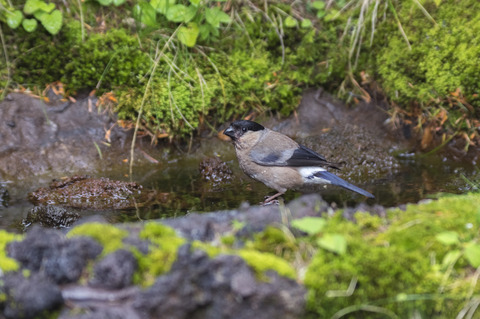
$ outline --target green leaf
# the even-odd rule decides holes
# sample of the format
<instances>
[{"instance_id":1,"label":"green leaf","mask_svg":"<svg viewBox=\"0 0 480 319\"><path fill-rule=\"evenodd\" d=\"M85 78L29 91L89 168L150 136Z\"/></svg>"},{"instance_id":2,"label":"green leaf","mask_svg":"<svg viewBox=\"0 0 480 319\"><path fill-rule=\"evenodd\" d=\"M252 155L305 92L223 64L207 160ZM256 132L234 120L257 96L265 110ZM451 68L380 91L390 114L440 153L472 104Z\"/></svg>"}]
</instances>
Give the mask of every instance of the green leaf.
<instances>
[{"instance_id":1,"label":"green leaf","mask_svg":"<svg viewBox=\"0 0 480 319\"><path fill-rule=\"evenodd\" d=\"M105 6L109 6L112 2L114 0L97 0L101 5Z\"/></svg>"},{"instance_id":2,"label":"green leaf","mask_svg":"<svg viewBox=\"0 0 480 319\"><path fill-rule=\"evenodd\" d=\"M174 5L169 8L166 14L166 18L170 21L177 22L184 22L185 16L187 9L187 7L183 5L179 4L178 5Z\"/></svg>"},{"instance_id":3,"label":"green leaf","mask_svg":"<svg viewBox=\"0 0 480 319\"><path fill-rule=\"evenodd\" d=\"M47 3L43 1L39 0L27 0L24 6L23 10L25 14L32 14L37 11L43 11L47 13L48 13L52 12L55 8L55 4L53 3Z\"/></svg>"},{"instance_id":4,"label":"green leaf","mask_svg":"<svg viewBox=\"0 0 480 319\"><path fill-rule=\"evenodd\" d=\"M191 22L193 23L189 23L187 27L184 26L180 27L177 33L177 36L180 42L184 44L189 47L193 47L196 43L199 33L199 29L197 25L198 24Z\"/></svg>"},{"instance_id":5,"label":"green leaf","mask_svg":"<svg viewBox=\"0 0 480 319\"><path fill-rule=\"evenodd\" d=\"M318 11L317 14L317 18L321 19L322 18L326 15L326 12L324 11Z\"/></svg>"},{"instance_id":6,"label":"green leaf","mask_svg":"<svg viewBox=\"0 0 480 319\"><path fill-rule=\"evenodd\" d=\"M141 2L133 7L133 15L136 21L144 24L147 26L153 27L156 26L156 11L152 6L150 3L145 2Z\"/></svg>"},{"instance_id":7,"label":"green leaf","mask_svg":"<svg viewBox=\"0 0 480 319\"><path fill-rule=\"evenodd\" d=\"M476 268L480 266L480 245L476 244L471 244L466 247L464 251L464 255L468 261L471 266Z\"/></svg>"},{"instance_id":8,"label":"green leaf","mask_svg":"<svg viewBox=\"0 0 480 319\"><path fill-rule=\"evenodd\" d=\"M304 217L304 218L293 220L291 223L292 227L296 228L310 235L314 235L320 233L326 224L326 220L320 217Z\"/></svg>"},{"instance_id":9,"label":"green leaf","mask_svg":"<svg viewBox=\"0 0 480 319\"><path fill-rule=\"evenodd\" d=\"M297 26L297 20L294 18L290 16L287 16L284 21L285 26L291 28Z\"/></svg>"},{"instance_id":10,"label":"green leaf","mask_svg":"<svg viewBox=\"0 0 480 319\"><path fill-rule=\"evenodd\" d=\"M7 11L6 14L7 23L10 28L15 29L20 25L23 19L23 15L21 11L19 10L12 11L14 12Z\"/></svg>"},{"instance_id":11,"label":"green leaf","mask_svg":"<svg viewBox=\"0 0 480 319\"><path fill-rule=\"evenodd\" d=\"M310 19L303 19L301 22L301 27L304 28L308 28L312 26L312 23Z\"/></svg>"},{"instance_id":12,"label":"green leaf","mask_svg":"<svg viewBox=\"0 0 480 319\"><path fill-rule=\"evenodd\" d=\"M435 236L436 240L445 245L451 245L459 243L459 236L457 232L453 231L447 231L438 234Z\"/></svg>"},{"instance_id":13,"label":"green leaf","mask_svg":"<svg viewBox=\"0 0 480 319\"><path fill-rule=\"evenodd\" d=\"M200 24L199 30L200 38L203 40L205 40L209 38L211 33L214 32L212 31L217 29L213 27L209 24L202 24L201 26Z\"/></svg>"},{"instance_id":14,"label":"green leaf","mask_svg":"<svg viewBox=\"0 0 480 319\"><path fill-rule=\"evenodd\" d=\"M54 10L51 14L45 13L41 15L40 21L44 27L50 34L55 35L59 32L60 28L61 30L63 16L61 11L57 10Z\"/></svg>"},{"instance_id":15,"label":"green leaf","mask_svg":"<svg viewBox=\"0 0 480 319\"><path fill-rule=\"evenodd\" d=\"M25 14L32 14L36 11L40 9L41 3L43 1L35 0L27 0L24 6L23 10Z\"/></svg>"},{"instance_id":16,"label":"green leaf","mask_svg":"<svg viewBox=\"0 0 480 319\"><path fill-rule=\"evenodd\" d=\"M205 16L208 23L212 26L216 28L220 27L220 23L228 23L231 21L230 16L228 16L225 12L221 11L218 7L213 7L215 8L206 8Z\"/></svg>"},{"instance_id":17,"label":"green leaf","mask_svg":"<svg viewBox=\"0 0 480 319\"><path fill-rule=\"evenodd\" d=\"M458 259L459 259L461 255L461 251L457 250L452 250L454 251L449 251L444 257L442 261L442 268L445 269L449 267L452 264L456 263Z\"/></svg>"},{"instance_id":18,"label":"green leaf","mask_svg":"<svg viewBox=\"0 0 480 319\"><path fill-rule=\"evenodd\" d=\"M195 6L199 6L197 5L202 1L200 0L190 0L190 3Z\"/></svg>"},{"instance_id":19,"label":"green leaf","mask_svg":"<svg viewBox=\"0 0 480 319\"><path fill-rule=\"evenodd\" d=\"M46 11L44 12L50 13L55 9L55 5L56 4L52 3L47 4L43 2L42 7L41 5L41 10Z\"/></svg>"},{"instance_id":20,"label":"green leaf","mask_svg":"<svg viewBox=\"0 0 480 319\"><path fill-rule=\"evenodd\" d=\"M186 23L190 22L194 18L197 13L197 11L198 9L194 6L193 5L188 7L185 13L184 20L182 20Z\"/></svg>"},{"instance_id":21,"label":"green leaf","mask_svg":"<svg viewBox=\"0 0 480 319\"><path fill-rule=\"evenodd\" d=\"M174 0L151 0L150 4L157 12L165 15L171 6L172 6L177 2Z\"/></svg>"},{"instance_id":22,"label":"green leaf","mask_svg":"<svg viewBox=\"0 0 480 319\"><path fill-rule=\"evenodd\" d=\"M113 4L116 6L119 6L123 4L123 2L124 4L126 0L113 0Z\"/></svg>"},{"instance_id":23,"label":"green leaf","mask_svg":"<svg viewBox=\"0 0 480 319\"><path fill-rule=\"evenodd\" d=\"M22 21L22 25L24 29L28 32L33 32L35 29L36 31L37 25L38 25L37 20L33 19L25 19Z\"/></svg>"},{"instance_id":24,"label":"green leaf","mask_svg":"<svg viewBox=\"0 0 480 319\"><path fill-rule=\"evenodd\" d=\"M311 4L312 6L312 7L318 10L321 10L325 8L325 2L323 1L315 1Z\"/></svg>"},{"instance_id":25,"label":"green leaf","mask_svg":"<svg viewBox=\"0 0 480 319\"><path fill-rule=\"evenodd\" d=\"M347 246L347 242L344 236L339 234L325 234L323 237L318 239L317 243L320 247L332 252L342 255L345 254Z\"/></svg>"}]
</instances>

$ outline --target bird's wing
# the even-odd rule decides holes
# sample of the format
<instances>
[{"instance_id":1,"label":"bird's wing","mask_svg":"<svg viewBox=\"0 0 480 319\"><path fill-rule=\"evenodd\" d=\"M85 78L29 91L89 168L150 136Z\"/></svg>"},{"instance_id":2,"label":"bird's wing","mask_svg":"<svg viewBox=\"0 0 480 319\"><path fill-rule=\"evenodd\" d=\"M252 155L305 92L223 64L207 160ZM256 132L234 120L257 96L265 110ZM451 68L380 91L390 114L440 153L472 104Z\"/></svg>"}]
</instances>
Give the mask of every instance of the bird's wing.
<instances>
[{"instance_id":1,"label":"bird's wing","mask_svg":"<svg viewBox=\"0 0 480 319\"><path fill-rule=\"evenodd\" d=\"M338 168L335 164L328 162L323 156L308 148L302 145L298 145L300 146L296 149L294 151L290 158L286 162L287 166L301 167L308 166L316 166Z\"/></svg>"},{"instance_id":2,"label":"bird's wing","mask_svg":"<svg viewBox=\"0 0 480 319\"><path fill-rule=\"evenodd\" d=\"M337 168L335 164L329 163L324 157L310 149L302 145L300 145L285 135L272 131L271 131L263 138L251 149L250 154L252 161L260 165L267 166L291 166L295 167L312 166L316 166Z\"/></svg>"}]
</instances>

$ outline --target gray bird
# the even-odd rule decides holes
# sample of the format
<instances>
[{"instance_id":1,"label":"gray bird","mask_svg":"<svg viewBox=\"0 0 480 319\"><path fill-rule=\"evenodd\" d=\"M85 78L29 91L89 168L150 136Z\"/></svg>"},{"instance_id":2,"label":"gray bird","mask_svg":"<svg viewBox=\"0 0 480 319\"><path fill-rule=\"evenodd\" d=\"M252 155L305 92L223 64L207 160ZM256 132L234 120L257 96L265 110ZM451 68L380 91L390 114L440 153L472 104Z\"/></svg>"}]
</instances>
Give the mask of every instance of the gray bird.
<instances>
[{"instance_id":1,"label":"gray bird","mask_svg":"<svg viewBox=\"0 0 480 319\"><path fill-rule=\"evenodd\" d=\"M264 127L256 122L245 120L240 120L232 123L223 133L233 140L239 164L245 174L271 188L275 189L278 193L267 198L263 203L267 203L285 193L289 189L297 189L304 185L311 184L332 184L358 193L370 198L375 198L372 194L347 182L339 177L327 171L326 168L332 168L339 169L336 165L327 161L324 157L312 150L296 142L287 136Z\"/></svg>"}]
</instances>

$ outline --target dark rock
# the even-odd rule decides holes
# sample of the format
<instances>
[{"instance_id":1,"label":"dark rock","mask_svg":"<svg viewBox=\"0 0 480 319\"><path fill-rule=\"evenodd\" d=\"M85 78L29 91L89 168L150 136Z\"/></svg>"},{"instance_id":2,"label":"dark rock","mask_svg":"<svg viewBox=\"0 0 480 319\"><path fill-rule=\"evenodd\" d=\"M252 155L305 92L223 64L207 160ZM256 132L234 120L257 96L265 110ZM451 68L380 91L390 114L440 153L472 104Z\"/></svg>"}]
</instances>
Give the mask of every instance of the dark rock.
<instances>
[{"instance_id":1,"label":"dark rock","mask_svg":"<svg viewBox=\"0 0 480 319\"><path fill-rule=\"evenodd\" d=\"M142 319L131 307L121 307L123 306L111 307L104 306L102 307L94 307L93 309L89 309L88 313L78 314L74 315L67 313L60 315L58 319L119 319Z\"/></svg>"},{"instance_id":2,"label":"dark rock","mask_svg":"<svg viewBox=\"0 0 480 319\"><path fill-rule=\"evenodd\" d=\"M8 207L9 195L7 188L1 184L0 185L0 209L3 208Z\"/></svg>"},{"instance_id":3,"label":"dark rock","mask_svg":"<svg viewBox=\"0 0 480 319\"><path fill-rule=\"evenodd\" d=\"M258 281L252 271L239 256L221 255L211 260L205 252L196 250L192 252L189 245L185 245L179 250L177 259L169 273L158 278L154 285L146 291L141 292L134 302L133 307L144 318L240 318L298 318L302 315L304 307L306 290L295 281L281 277L273 272L267 273L268 281Z\"/></svg>"},{"instance_id":4,"label":"dark rock","mask_svg":"<svg viewBox=\"0 0 480 319\"><path fill-rule=\"evenodd\" d=\"M33 224L38 224L44 227L59 228L69 227L76 221L80 218L80 214L64 208L49 205L45 206L34 206L28 213L26 218L22 222L27 228Z\"/></svg>"},{"instance_id":5,"label":"dark rock","mask_svg":"<svg viewBox=\"0 0 480 319\"><path fill-rule=\"evenodd\" d=\"M22 241L10 243L7 248L8 255L20 262L21 267L33 271L40 271L56 283L66 283L78 280L88 260L92 259L99 255L103 249L102 246L92 239L84 237L66 239L61 232L49 229L45 229L38 226L34 226Z\"/></svg>"},{"instance_id":6,"label":"dark rock","mask_svg":"<svg viewBox=\"0 0 480 319\"><path fill-rule=\"evenodd\" d=\"M149 241L140 239L140 238L133 236L130 233L129 236L123 239L123 243L130 246L135 247L140 252L143 254L147 254L149 251Z\"/></svg>"},{"instance_id":7,"label":"dark rock","mask_svg":"<svg viewBox=\"0 0 480 319\"><path fill-rule=\"evenodd\" d=\"M138 266L135 258L131 252L123 249L120 249L108 255L100 261L94 265L94 275L89 284L94 287L99 287L109 289L120 289L128 286L132 284L133 275Z\"/></svg>"},{"instance_id":8,"label":"dark rock","mask_svg":"<svg viewBox=\"0 0 480 319\"><path fill-rule=\"evenodd\" d=\"M101 253L103 249L101 245L93 239L86 237L76 237L66 241L64 245L58 250L52 249L46 257L43 263L43 270L47 276L57 283L67 283L76 282L82 274L84 268L89 260L95 259Z\"/></svg>"},{"instance_id":9,"label":"dark rock","mask_svg":"<svg viewBox=\"0 0 480 319\"><path fill-rule=\"evenodd\" d=\"M301 197L290 202L284 207L276 205L262 206L248 206L240 210L226 211L219 213L207 213L197 214L193 213L183 217L171 219L162 220L163 223L176 229L183 236L189 239L206 241L213 240L216 234L224 234L232 230L232 223L235 219L240 222L244 222L246 226L236 234L240 236L245 236L262 230L267 226L276 223L282 223L282 213L288 219L295 219L307 216L320 216L329 210L330 206L317 194L310 194Z\"/></svg>"},{"instance_id":10,"label":"dark rock","mask_svg":"<svg viewBox=\"0 0 480 319\"><path fill-rule=\"evenodd\" d=\"M7 247L8 255L20 262L23 268L33 271L38 271L42 265L44 257L51 254L51 249L56 249L62 246L65 240L65 238L63 234L54 230L41 228L40 226L34 226L27 234L25 238L21 241L11 242Z\"/></svg>"},{"instance_id":11,"label":"dark rock","mask_svg":"<svg viewBox=\"0 0 480 319\"><path fill-rule=\"evenodd\" d=\"M31 274L27 279L20 273L10 273L5 276L4 283L4 289L6 293L5 307L4 312L5 318L34 318L46 311L50 311L59 307L64 302L59 287L40 274L36 273Z\"/></svg>"}]
</instances>

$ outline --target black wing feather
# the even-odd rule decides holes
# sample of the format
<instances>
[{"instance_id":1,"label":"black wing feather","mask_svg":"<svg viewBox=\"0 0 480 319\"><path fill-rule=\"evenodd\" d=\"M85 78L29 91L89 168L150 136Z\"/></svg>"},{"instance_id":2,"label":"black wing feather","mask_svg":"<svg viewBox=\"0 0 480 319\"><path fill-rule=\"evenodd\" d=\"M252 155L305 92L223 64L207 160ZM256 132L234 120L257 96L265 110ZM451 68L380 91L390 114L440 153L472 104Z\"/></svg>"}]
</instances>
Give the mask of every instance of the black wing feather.
<instances>
[{"instance_id":1,"label":"black wing feather","mask_svg":"<svg viewBox=\"0 0 480 319\"><path fill-rule=\"evenodd\" d=\"M286 166L293 166L297 167L308 166L315 166L328 167L332 168L339 169L336 165L327 161L323 156L308 148L302 145L299 145L299 148L296 149L290 158L286 162Z\"/></svg>"}]
</instances>

